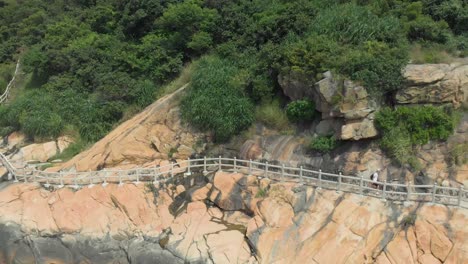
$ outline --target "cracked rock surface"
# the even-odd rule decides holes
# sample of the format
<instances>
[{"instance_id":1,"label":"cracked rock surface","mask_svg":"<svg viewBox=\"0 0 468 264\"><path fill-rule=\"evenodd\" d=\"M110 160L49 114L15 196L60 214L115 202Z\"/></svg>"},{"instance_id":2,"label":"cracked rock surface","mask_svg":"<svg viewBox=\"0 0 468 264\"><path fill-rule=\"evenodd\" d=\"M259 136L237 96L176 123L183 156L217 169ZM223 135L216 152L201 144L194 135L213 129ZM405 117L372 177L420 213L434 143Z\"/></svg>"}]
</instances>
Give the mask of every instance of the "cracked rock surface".
<instances>
[{"instance_id":1,"label":"cracked rock surface","mask_svg":"<svg viewBox=\"0 0 468 264\"><path fill-rule=\"evenodd\" d=\"M0 183L0 263L358 263L466 263L468 259L468 213L466 209L418 203L394 204L379 199L298 185L292 182L280 183L238 173L218 172L201 180L184 179L152 188L143 184L127 184L121 187L115 185L88 187L76 191L71 189L47 190L38 185Z\"/></svg>"}]
</instances>

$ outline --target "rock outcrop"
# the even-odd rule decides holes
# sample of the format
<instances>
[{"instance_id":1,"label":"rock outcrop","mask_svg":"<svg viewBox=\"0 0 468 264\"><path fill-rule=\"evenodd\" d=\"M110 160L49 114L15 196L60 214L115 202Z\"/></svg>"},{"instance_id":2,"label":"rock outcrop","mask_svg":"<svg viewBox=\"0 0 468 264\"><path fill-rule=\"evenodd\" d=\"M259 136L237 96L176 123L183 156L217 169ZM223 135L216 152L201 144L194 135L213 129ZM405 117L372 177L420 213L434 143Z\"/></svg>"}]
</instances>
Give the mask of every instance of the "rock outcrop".
<instances>
[{"instance_id":1,"label":"rock outcrop","mask_svg":"<svg viewBox=\"0 0 468 264\"><path fill-rule=\"evenodd\" d=\"M448 103L458 107L462 104L468 104L468 64L458 63L453 64L423 64L419 65L411 64L404 69L403 74L407 83L407 87L397 92L395 99L398 104L441 104Z\"/></svg>"},{"instance_id":2,"label":"rock outcrop","mask_svg":"<svg viewBox=\"0 0 468 264\"><path fill-rule=\"evenodd\" d=\"M374 126L372 113L377 109L377 105L370 97L367 91L364 87L349 80L336 78L330 71L323 73L324 78L312 85L304 76L297 76L294 74L279 77L279 82L285 94L293 100L307 98L314 101L317 111L321 112L323 121L317 127L316 131L318 135L331 134L335 134L336 137L343 140L358 140L364 138L371 138L377 136L377 131Z\"/></svg>"},{"instance_id":3,"label":"rock outcrop","mask_svg":"<svg viewBox=\"0 0 468 264\"><path fill-rule=\"evenodd\" d=\"M62 166L63 169L72 169L78 171L82 171L95 170L108 167L129 167L143 165L146 163L158 163L162 160L172 159L185 159L189 157L197 151L199 142L204 142L205 136L192 130L191 128L182 124L180 117L180 110L178 106L179 100L184 91L185 86L175 92L158 100L143 111L131 119L123 123L102 139L95 144L88 150L80 154Z\"/></svg>"},{"instance_id":4,"label":"rock outcrop","mask_svg":"<svg viewBox=\"0 0 468 264\"><path fill-rule=\"evenodd\" d=\"M129 184L119 187L111 184L106 187L84 188L75 192L67 189L47 190L32 184L14 184L0 185L0 263L10 263L52 262L57 263L108 263L112 261L123 263L465 263L468 259L468 230L466 226L468 213L466 209L427 204L408 203L402 204L389 203L375 198L312 188L294 183L280 183L267 179L226 172L217 172L209 182L189 186L186 182L199 182L198 178L176 180L172 183L153 187ZM197 190L209 189L203 200L192 201ZM211 206L213 201L217 206Z\"/></svg>"},{"instance_id":5,"label":"rock outcrop","mask_svg":"<svg viewBox=\"0 0 468 264\"><path fill-rule=\"evenodd\" d=\"M73 143L73 139L67 136L58 137L57 140L48 142L40 143L27 144L26 137L25 135L18 132L13 132L15 133L10 134L3 143L4 147L8 150L6 154L12 163L19 167L24 166L25 163L32 162L46 162L54 156L61 153L69 146Z\"/></svg>"}]
</instances>

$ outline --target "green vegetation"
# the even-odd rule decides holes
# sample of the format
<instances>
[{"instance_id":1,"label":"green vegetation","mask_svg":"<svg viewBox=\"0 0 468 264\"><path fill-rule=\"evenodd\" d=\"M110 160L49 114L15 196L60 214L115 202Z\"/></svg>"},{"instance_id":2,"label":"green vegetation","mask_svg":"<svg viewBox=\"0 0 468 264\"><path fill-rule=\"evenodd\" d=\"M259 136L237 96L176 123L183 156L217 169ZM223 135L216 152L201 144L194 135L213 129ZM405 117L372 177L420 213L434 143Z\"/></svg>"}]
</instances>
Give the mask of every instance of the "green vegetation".
<instances>
[{"instance_id":1,"label":"green vegetation","mask_svg":"<svg viewBox=\"0 0 468 264\"><path fill-rule=\"evenodd\" d=\"M316 138L312 139L309 145L309 149L323 153L327 153L331 151L337 147L338 146L338 142L334 136L321 136Z\"/></svg>"},{"instance_id":2,"label":"green vegetation","mask_svg":"<svg viewBox=\"0 0 468 264\"><path fill-rule=\"evenodd\" d=\"M265 188L259 188L255 196L255 198L264 198L268 196L268 190Z\"/></svg>"},{"instance_id":3,"label":"green vegetation","mask_svg":"<svg viewBox=\"0 0 468 264\"><path fill-rule=\"evenodd\" d=\"M270 102L265 102L259 106L258 106L256 110L255 115L256 120L261 122L265 125L271 128L276 129L280 131L284 131L289 129L290 125L288 121L288 118L283 110L280 106L279 100L275 100Z\"/></svg>"},{"instance_id":4,"label":"green vegetation","mask_svg":"<svg viewBox=\"0 0 468 264\"><path fill-rule=\"evenodd\" d=\"M315 115L315 105L313 102L306 100L298 100L292 102L287 105L286 110L286 114L289 120L293 122L312 121Z\"/></svg>"},{"instance_id":5,"label":"green vegetation","mask_svg":"<svg viewBox=\"0 0 468 264\"><path fill-rule=\"evenodd\" d=\"M381 146L397 161L402 164L409 163L413 168L418 166L413 157L413 147L425 144L432 140L446 140L453 132L455 124L454 114L446 111L443 108L430 106L423 106L421 107L399 107L394 110L390 108L385 108L379 111L376 116L375 122L382 135Z\"/></svg>"},{"instance_id":6,"label":"green vegetation","mask_svg":"<svg viewBox=\"0 0 468 264\"><path fill-rule=\"evenodd\" d=\"M7 105L0 107L0 133L5 134L13 130L21 130L34 139L50 138L67 132L67 128L72 128L84 142L99 140L117 123L128 118L161 96L172 91L192 78L191 86L184 100L182 109L185 120L204 131L212 131L218 141L225 141L250 125L255 118L272 127L285 127L286 123L281 113L276 121L272 114L284 112L274 105L279 93L278 75L296 74L309 84L320 79L326 70L366 85L374 96L385 96L400 88L402 83L401 69L411 57L416 62L445 62L468 53L467 2L462 0L439 1L387 0L370 1L366 0L343 1L335 0L244 0L222 1L199 0L135 1L32 0L24 1L0 0L0 62L0 92L11 74L8 69L19 56L23 59L23 68L31 77L23 92ZM286 111L293 122L310 121L311 114L293 103ZM179 80L168 85L184 68L188 69ZM419 49L419 54L409 56L409 51ZM254 105L260 105L254 118ZM201 60L189 67L191 61Z\"/></svg>"},{"instance_id":7,"label":"green vegetation","mask_svg":"<svg viewBox=\"0 0 468 264\"><path fill-rule=\"evenodd\" d=\"M245 77L242 71L237 67L228 61L215 56L209 56L200 60L195 69L192 77L191 88L188 94L184 99L182 103L182 114L184 119L189 121L194 125L200 129L214 132L215 139L219 142L226 141L232 136L247 128L254 121L254 107L250 100L244 93Z\"/></svg>"},{"instance_id":8,"label":"green vegetation","mask_svg":"<svg viewBox=\"0 0 468 264\"><path fill-rule=\"evenodd\" d=\"M64 162L69 160L75 156L76 155L85 150L89 145L89 143L82 140L79 140L71 144L61 153L58 154L54 156L49 159L50 161L57 160L61 160Z\"/></svg>"},{"instance_id":9,"label":"green vegetation","mask_svg":"<svg viewBox=\"0 0 468 264\"><path fill-rule=\"evenodd\" d=\"M412 226L414 226L415 223L417 218L417 215L413 213L410 214L406 216L401 220L401 224L402 226L405 230Z\"/></svg>"}]
</instances>

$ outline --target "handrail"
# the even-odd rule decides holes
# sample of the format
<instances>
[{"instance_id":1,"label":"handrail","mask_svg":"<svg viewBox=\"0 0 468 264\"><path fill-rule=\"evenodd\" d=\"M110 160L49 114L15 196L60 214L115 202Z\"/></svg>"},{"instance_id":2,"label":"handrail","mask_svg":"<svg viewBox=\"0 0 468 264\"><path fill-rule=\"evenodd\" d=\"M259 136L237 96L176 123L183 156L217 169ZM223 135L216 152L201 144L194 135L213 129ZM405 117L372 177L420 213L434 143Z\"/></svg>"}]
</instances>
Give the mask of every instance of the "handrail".
<instances>
[{"instance_id":1,"label":"handrail","mask_svg":"<svg viewBox=\"0 0 468 264\"><path fill-rule=\"evenodd\" d=\"M0 97L0 104L4 102L8 98L10 90L13 85L17 75L20 65L20 60L18 59L16 66L16 68L14 74L12 78L8 84L4 92Z\"/></svg>"},{"instance_id":2,"label":"handrail","mask_svg":"<svg viewBox=\"0 0 468 264\"><path fill-rule=\"evenodd\" d=\"M410 182L406 184L382 182L376 182L377 188L371 187L367 184L372 182L362 177L344 175L304 169L303 167L287 167L283 165L273 165L266 162L218 157L214 158L187 159L176 163L172 162L164 166L144 167L122 170L105 169L100 171L78 172L45 172L34 169L30 170L15 168L4 155L0 153L0 161L14 178L15 181L32 182L40 183L47 187L55 185L59 188L66 186L77 188L84 186L93 187L96 183L105 186L109 183L117 183L121 185L127 182L139 183L146 182L157 184L165 181L177 175L183 174L184 176L191 175L193 171L198 170L206 174L214 171L230 169L236 172L262 177L266 177L276 181L282 181L289 180L326 189L356 193L385 200L396 201L408 201L429 202L468 208L468 193L462 186L458 188L433 185L414 185ZM416 189L426 189L426 192L416 192Z\"/></svg>"}]
</instances>

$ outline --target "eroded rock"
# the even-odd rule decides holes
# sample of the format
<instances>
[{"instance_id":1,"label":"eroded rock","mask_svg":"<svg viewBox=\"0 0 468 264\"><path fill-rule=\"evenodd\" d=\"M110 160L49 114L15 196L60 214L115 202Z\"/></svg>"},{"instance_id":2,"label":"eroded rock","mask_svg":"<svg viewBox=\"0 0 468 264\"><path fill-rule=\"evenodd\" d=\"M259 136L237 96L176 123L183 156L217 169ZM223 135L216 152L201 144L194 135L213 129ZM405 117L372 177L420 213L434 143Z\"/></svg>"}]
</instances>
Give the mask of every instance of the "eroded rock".
<instances>
[{"instance_id":1,"label":"eroded rock","mask_svg":"<svg viewBox=\"0 0 468 264\"><path fill-rule=\"evenodd\" d=\"M423 64L419 65L411 64L404 69L403 74L407 81L408 87L398 91L395 97L398 104L415 104L436 103L434 104L450 103L457 107L462 104L466 104L468 100L468 65L452 64Z\"/></svg>"}]
</instances>

